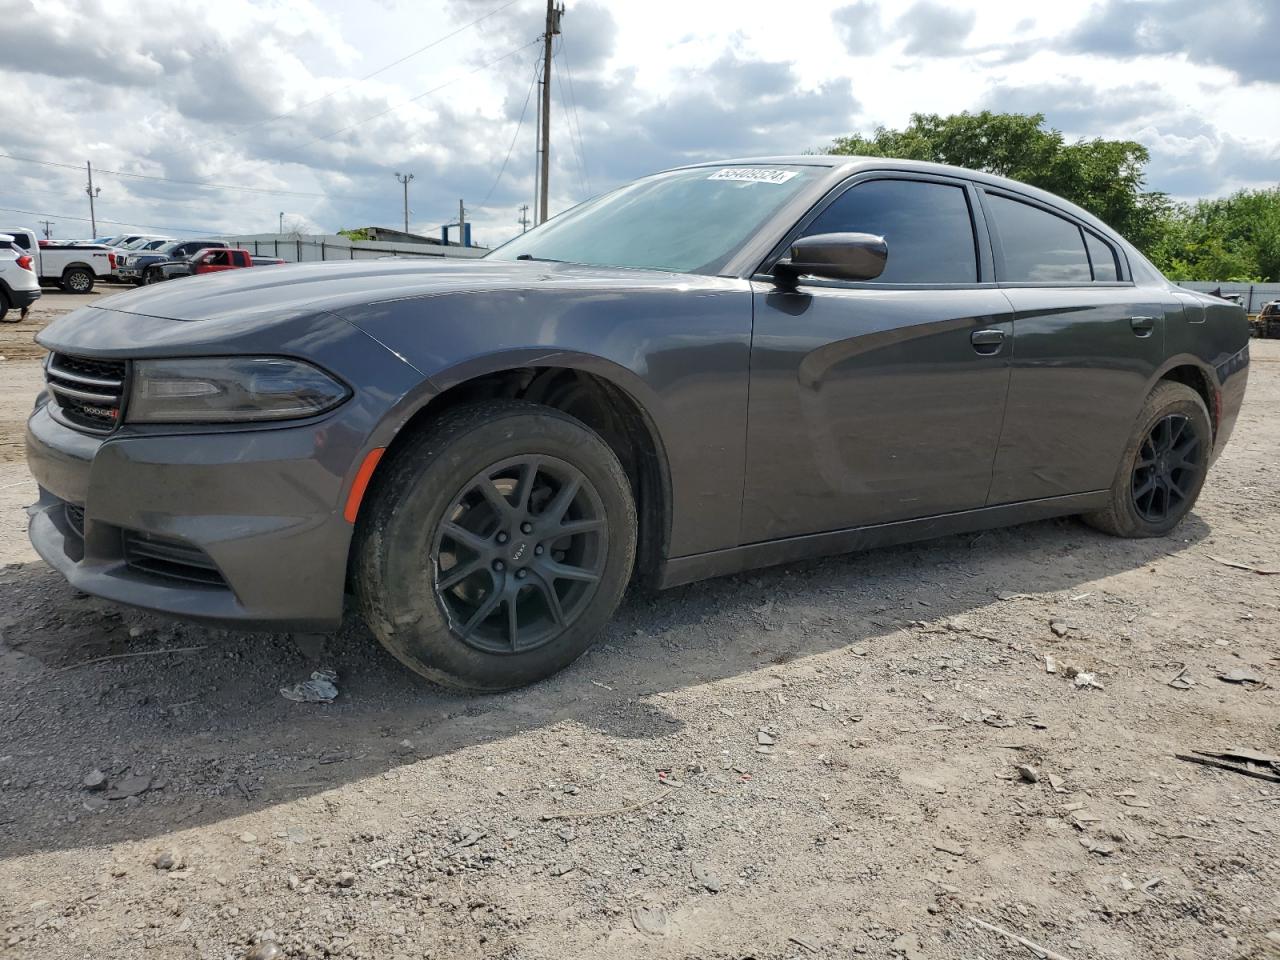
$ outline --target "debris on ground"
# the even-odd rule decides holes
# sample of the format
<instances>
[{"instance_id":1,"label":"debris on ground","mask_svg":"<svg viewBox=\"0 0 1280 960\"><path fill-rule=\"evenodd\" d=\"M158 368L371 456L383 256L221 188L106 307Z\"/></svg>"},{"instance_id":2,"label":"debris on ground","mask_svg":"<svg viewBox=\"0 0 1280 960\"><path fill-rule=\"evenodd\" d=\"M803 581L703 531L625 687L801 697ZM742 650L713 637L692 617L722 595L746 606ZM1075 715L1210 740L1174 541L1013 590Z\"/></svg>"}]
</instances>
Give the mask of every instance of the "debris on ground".
<instances>
[{"instance_id":1,"label":"debris on ground","mask_svg":"<svg viewBox=\"0 0 1280 960\"><path fill-rule=\"evenodd\" d=\"M640 905L633 908L631 912L632 923L639 932L648 936L659 937L665 937L669 931L670 926L667 912L660 906Z\"/></svg>"},{"instance_id":2,"label":"debris on ground","mask_svg":"<svg viewBox=\"0 0 1280 960\"><path fill-rule=\"evenodd\" d=\"M1261 575L1280 575L1280 569L1259 567L1254 565L1231 560L1214 556L1209 556L1209 559L1229 567L1255 573Z\"/></svg>"},{"instance_id":3,"label":"debris on ground","mask_svg":"<svg viewBox=\"0 0 1280 960\"><path fill-rule=\"evenodd\" d=\"M1174 754L1175 758L1182 761L1189 762L1237 773L1244 776L1271 782L1280 783L1280 773L1271 773L1254 770L1248 767L1236 765L1206 756L1192 756L1184 754Z\"/></svg>"},{"instance_id":4,"label":"debris on ground","mask_svg":"<svg viewBox=\"0 0 1280 960\"><path fill-rule=\"evenodd\" d=\"M286 699L296 702L315 703L332 703L339 693L336 683L338 677L337 672L331 669L323 669L312 672L310 679L280 690L280 694Z\"/></svg>"},{"instance_id":5,"label":"debris on ground","mask_svg":"<svg viewBox=\"0 0 1280 960\"><path fill-rule=\"evenodd\" d=\"M1041 779L1039 771L1033 766L1029 764L1020 764L1015 767L1016 772L1023 781L1030 783L1038 783Z\"/></svg>"},{"instance_id":6,"label":"debris on ground","mask_svg":"<svg viewBox=\"0 0 1280 960\"><path fill-rule=\"evenodd\" d=\"M976 925L981 928L997 934L1017 943L1029 950L1043 960L1069 960L1066 956L998 926L970 916L969 920Z\"/></svg>"},{"instance_id":7,"label":"debris on ground","mask_svg":"<svg viewBox=\"0 0 1280 960\"><path fill-rule=\"evenodd\" d=\"M1218 675L1219 679L1228 683L1238 684L1255 689L1260 689L1266 686L1265 681L1252 670L1245 668L1234 668Z\"/></svg>"}]
</instances>

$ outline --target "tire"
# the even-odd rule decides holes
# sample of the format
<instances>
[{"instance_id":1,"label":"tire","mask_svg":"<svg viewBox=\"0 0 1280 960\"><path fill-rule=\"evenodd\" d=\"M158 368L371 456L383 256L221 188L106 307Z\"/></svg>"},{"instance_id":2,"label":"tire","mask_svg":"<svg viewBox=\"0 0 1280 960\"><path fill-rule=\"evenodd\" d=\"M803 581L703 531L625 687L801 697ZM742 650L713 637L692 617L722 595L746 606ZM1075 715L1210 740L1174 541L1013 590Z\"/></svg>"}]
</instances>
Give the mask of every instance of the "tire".
<instances>
[{"instance_id":1,"label":"tire","mask_svg":"<svg viewBox=\"0 0 1280 960\"><path fill-rule=\"evenodd\" d=\"M1083 517L1089 525L1115 536L1130 538L1160 537L1170 533L1192 509L1205 481L1213 444L1212 423L1202 397L1191 388L1179 382L1162 381L1153 389L1137 419L1104 509Z\"/></svg>"},{"instance_id":2,"label":"tire","mask_svg":"<svg viewBox=\"0 0 1280 960\"><path fill-rule=\"evenodd\" d=\"M90 293L94 289L95 279L93 273L85 268L73 267L66 270L63 275L61 285L64 290L69 293L84 294Z\"/></svg>"},{"instance_id":3,"label":"tire","mask_svg":"<svg viewBox=\"0 0 1280 960\"><path fill-rule=\"evenodd\" d=\"M368 624L385 648L413 671L441 685L480 692L508 690L540 680L568 666L589 648L614 613L630 580L636 551L636 512L630 484L615 454L599 436L576 419L554 409L519 401L486 401L452 409L379 468L360 515L355 555L355 590Z\"/></svg>"},{"instance_id":4,"label":"tire","mask_svg":"<svg viewBox=\"0 0 1280 960\"><path fill-rule=\"evenodd\" d=\"M2 290L0 290L0 322L4 322L10 309L10 305L6 293Z\"/></svg>"}]
</instances>

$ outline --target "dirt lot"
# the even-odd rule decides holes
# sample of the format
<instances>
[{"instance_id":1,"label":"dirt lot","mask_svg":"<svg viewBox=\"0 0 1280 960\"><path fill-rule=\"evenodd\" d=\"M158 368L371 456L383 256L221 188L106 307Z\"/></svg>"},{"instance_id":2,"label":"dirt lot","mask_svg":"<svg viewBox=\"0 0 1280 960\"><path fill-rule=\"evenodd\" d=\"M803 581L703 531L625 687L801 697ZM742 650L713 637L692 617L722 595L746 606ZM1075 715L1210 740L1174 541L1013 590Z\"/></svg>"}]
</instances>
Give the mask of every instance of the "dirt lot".
<instances>
[{"instance_id":1,"label":"dirt lot","mask_svg":"<svg viewBox=\"0 0 1280 960\"><path fill-rule=\"evenodd\" d=\"M55 958L440 957L877 958L999 960L1038 955L971 920L975 917L1070 958L1212 958L1280 956L1280 785L1175 760L1173 753L1236 746L1280 754L1280 579L1227 567L1213 557L1280 568L1280 344L1258 342L1245 414L1194 515L1169 540L1118 542L1069 519L766 571L630 600L599 647L563 675L521 693L472 699L439 692L412 679L354 623L334 639L232 634L165 621L78 595L31 557L18 509L33 495L14 442L39 376L35 360L0 362L0 510L0 832L0 956ZM290 703L277 692L323 665L337 669L341 696L331 706ZM1271 686L1225 682L1231 670L1253 675ZM1077 686L1069 667L1094 674L1097 686ZM27 338L35 322L0 334Z\"/></svg>"}]
</instances>

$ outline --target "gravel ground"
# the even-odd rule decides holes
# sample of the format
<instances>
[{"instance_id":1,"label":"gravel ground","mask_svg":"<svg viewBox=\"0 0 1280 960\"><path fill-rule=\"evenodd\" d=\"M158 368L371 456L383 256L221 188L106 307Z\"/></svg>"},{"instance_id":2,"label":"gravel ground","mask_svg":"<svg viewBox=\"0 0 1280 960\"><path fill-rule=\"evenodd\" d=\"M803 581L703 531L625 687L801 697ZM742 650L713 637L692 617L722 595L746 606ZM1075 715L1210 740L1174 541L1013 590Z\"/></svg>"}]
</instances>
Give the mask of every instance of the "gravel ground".
<instances>
[{"instance_id":1,"label":"gravel ground","mask_svg":"<svg viewBox=\"0 0 1280 960\"><path fill-rule=\"evenodd\" d=\"M1280 957L1280 785L1175 760L1174 753L1235 747L1280 754L1280 579L1222 565L1215 558L1280 568L1280 510L1275 453L1280 434L1280 344L1257 342L1245 413L1194 514L1167 540L1119 542L1067 519L775 569L630 599L599 646L560 677L512 695L461 698L410 677L354 622L334 638L236 634L175 623L79 595L34 560L21 534L20 504L32 499L16 449L0 473L0 744L0 957L134 957L594 958L901 957L907 960L1019 960L1036 954L976 919L1071 959ZM35 360L0 364L2 442L12 442L39 376ZM337 670L340 695L331 705L289 703L277 691L324 666ZM1237 670L1262 683L1230 683Z\"/></svg>"}]
</instances>

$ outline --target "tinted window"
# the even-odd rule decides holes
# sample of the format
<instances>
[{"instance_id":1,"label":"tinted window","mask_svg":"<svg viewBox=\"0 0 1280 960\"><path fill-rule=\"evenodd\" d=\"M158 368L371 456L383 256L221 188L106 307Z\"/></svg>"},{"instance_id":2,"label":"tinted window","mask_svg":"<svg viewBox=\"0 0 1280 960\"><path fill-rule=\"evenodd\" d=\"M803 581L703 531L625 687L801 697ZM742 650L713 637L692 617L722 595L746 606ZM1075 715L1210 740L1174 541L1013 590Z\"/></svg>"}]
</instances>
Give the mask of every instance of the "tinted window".
<instances>
[{"instance_id":1,"label":"tinted window","mask_svg":"<svg viewBox=\"0 0 1280 960\"><path fill-rule=\"evenodd\" d=\"M999 234L1004 256L1004 271L1001 279L1008 282L1035 282L1046 283L1087 282L1093 279L1080 228L1070 221L1028 204L988 193L987 202Z\"/></svg>"},{"instance_id":2,"label":"tinted window","mask_svg":"<svg viewBox=\"0 0 1280 960\"><path fill-rule=\"evenodd\" d=\"M804 231L805 235L844 232L862 232L884 236L888 247L888 258L885 269L875 283L972 283L977 281L977 263L971 216L965 190L958 186L911 180L873 180L856 185L834 200Z\"/></svg>"},{"instance_id":3,"label":"tinted window","mask_svg":"<svg viewBox=\"0 0 1280 960\"><path fill-rule=\"evenodd\" d=\"M24 250L24 252L29 250L31 241L29 236L25 234L14 234L14 244Z\"/></svg>"},{"instance_id":4,"label":"tinted window","mask_svg":"<svg viewBox=\"0 0 1280 960\"><path fill-rule=\"evenodd\" d=\"M1111 246L1090 232L1085 230L1084 234L1093 272L1093 280L1098 281L1117 281L1119 277L1116 256Z\"/></svg>"}]
</instances>

